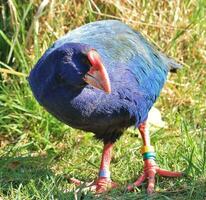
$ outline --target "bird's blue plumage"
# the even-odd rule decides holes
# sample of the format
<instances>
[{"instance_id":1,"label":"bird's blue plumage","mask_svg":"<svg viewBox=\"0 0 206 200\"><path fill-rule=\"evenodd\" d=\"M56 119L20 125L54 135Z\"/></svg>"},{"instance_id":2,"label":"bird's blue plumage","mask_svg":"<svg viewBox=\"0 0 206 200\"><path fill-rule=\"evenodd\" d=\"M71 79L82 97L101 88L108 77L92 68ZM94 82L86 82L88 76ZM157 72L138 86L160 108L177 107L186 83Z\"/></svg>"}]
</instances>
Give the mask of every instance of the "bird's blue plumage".
<instances>
[{"instance_id":1,"label":"bird's blue plumage","mask_svg":"<svg viewBox=\"0 0 206 200\"><path fill-rule=\"evenodd\" d=\"M148 112L158 97L165 81L168 71L172 68L171 63L175 68L179 67L176 63L155 49L146 41L142 35L121 22L114 20L106 20L87 24L70 32L55 42L45 53L32 70L29 77L29 82L35 97L39 102L45 108L58 119L73 127L88 131L94 132L97 138L104 140L106 142L110 141L113 142L119 137L126 128L132 125L138 125L147 119ZM86 56L86 52L91 49L96 49L100 55L110 78L112 90L112 94L107 94L86 84L82 78L89 69L89 65Z\"/></svg>"}]
</instances>

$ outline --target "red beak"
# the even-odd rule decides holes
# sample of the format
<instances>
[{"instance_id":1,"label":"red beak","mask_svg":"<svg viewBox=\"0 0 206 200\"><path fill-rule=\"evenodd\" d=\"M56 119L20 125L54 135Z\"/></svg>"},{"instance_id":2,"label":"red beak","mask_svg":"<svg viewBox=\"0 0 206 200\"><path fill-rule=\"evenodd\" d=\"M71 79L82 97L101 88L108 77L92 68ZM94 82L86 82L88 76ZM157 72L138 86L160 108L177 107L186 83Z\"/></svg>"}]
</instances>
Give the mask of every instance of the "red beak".
<instances>
[{"instance_id":1,"label":"red beak","mask_svg":"<svg viewBox=\"0 0 206 200\"><path fill-rule=\"evenodd\" d=\"M106 92L107 93L111 93L111 86L108 74L104 66L98 53L94 50L90 50L87 55L90 62L92 66L91 66L89 71L87 73L84 78L85 82L86 82L94 87L102 90Z\"/></svg>"}]
</instances>

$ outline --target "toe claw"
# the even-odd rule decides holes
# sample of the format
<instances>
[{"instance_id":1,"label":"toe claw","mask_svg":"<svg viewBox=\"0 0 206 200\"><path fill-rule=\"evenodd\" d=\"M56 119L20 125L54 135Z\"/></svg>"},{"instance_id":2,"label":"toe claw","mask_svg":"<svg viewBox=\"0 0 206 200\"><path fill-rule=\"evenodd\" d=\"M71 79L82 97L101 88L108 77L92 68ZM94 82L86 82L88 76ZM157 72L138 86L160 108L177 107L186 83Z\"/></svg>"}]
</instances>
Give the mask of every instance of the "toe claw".
<instances>
[{"instance_id":1,"label":"toe claw","mask_svg":"<svg viewBox=\"0 0 206 200\"><path fill-rule=\"evenodd\" d=\"M128 184L127 189L129 192L132 191L133 191L134 187L133 185L129 185Z\"/></svg>"},{"instance_id":2,"label":"toe claw","mask_svg":"<svg viewBox=\"0 0 206 200\"><path fill-rule=\"evenodd\" d=\"M154 193L154 187L151 187L147 188L147 194L150 195Z\"/></svg>"}]
</instances>

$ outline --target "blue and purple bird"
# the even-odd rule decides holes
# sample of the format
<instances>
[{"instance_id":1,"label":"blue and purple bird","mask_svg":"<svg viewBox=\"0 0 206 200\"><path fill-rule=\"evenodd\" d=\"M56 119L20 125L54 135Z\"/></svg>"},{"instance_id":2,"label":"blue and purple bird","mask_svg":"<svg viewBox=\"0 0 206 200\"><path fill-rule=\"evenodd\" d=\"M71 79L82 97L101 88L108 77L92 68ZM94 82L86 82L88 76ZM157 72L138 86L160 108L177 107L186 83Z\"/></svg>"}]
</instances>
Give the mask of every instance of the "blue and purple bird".
<instances>
[{"instance_id":1,"label":"blue and purple bird","mask_svg":"<svg viewBox=\"0 0 206 200\"><path fill-rule=\"evenodd\" d=\"M103 141L104 145L98 177L96 181L91 185L91 189L99 193L118 185L111 180L109 169L113 144L123 133L128 127L133 126L137 127L141 134L143 141L143 145L141 151L144 162L144 170L142 174L133 185L128 185L128 190L132 190L134 186L139 187L143 181L148 180L147 193L153 193L155 184L155 175L174 177L182 176L182 172L172 172L159 168L155 161L155 152L152 145L151 147L147 120L148 113L155 102L166 80L168 72L180 68L179 64L154 48L141 34L120 21L114 20L104 20L87 24L76 29L70 32L56 41L44 54L39 60L32 70L29 77L29 83L33 93L38 102L50 113L58 119L71 127L94 133L96 138ZM79 183L77 179L72 179L75 183Z\"/></svg>"}]
</instances>

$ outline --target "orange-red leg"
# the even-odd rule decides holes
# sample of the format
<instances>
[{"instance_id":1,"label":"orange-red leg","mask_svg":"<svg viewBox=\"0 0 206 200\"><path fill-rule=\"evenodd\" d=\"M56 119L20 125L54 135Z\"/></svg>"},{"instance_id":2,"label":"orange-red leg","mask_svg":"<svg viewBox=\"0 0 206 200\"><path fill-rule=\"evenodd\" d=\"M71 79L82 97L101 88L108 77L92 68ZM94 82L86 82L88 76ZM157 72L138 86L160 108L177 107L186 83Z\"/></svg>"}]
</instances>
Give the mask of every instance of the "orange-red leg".
<instances>
[{"instance_id":1,"label":"orange-red leg","mask_svg":"<svg viewBox=\"0 0 206 200\"><path fill-rule=\"evenodd\" d=\"M155 175L157 174L160 176L175 177L179 177L183 175L183 173L179 172L173 172L159 168L155 161L154 157L150 156L148 156L148 157L144 159L144 170L142 175L135 181L133 185L129 185L127 189L130 191L133 190L134 186L138 187L139 186L147 179L148 181L148 185L147 190L148 194L150 194L154 192L155 180ZM144 146L152 147L150 145L150 140L148 127L146 122L144 123L143 123L139 126L139 130L141 134L143 141Z\"/></svg>"},{"instance_id":2,"label":"orange-red leg","mask_svg":"<svg viewBox=\"0 0 206 200\"><path fill-rule=\"evenodd\" d=\"M118 185L112 181L110 177L110 173L109 169L112 155L112 151L113 145L112 143L106 143L108 144L104 144L104 148L103 150L101 162L99 171L99 175L96 181L93 182L86 187L90 189L88 190L96 191L94 192L99 193L106 192L108 189L113 188L114 188ZM74 178L73 178L69 180L77 185L80 185L81 183L82 182Z\"/></svg>"},{"instance_id":3,"label":"orange-red leg","mask_svg":"<svg viewBox=\"0 0 206 200\"><path fill-rule=\"evenodd\" d=\"M111 181L110 174L110 173L109 169L112 156L112 151L113 145L112 143L108 143L104 145L102 156L100 167L99 174L99 176L94 185L95 189L97 193L101 193L106 191L111 188L113 188L117 186L117 184Z\"/></svg>"}]
</instances>

